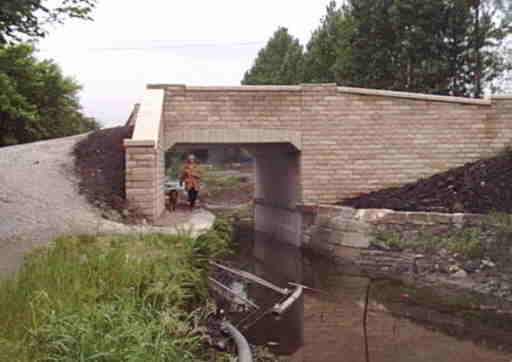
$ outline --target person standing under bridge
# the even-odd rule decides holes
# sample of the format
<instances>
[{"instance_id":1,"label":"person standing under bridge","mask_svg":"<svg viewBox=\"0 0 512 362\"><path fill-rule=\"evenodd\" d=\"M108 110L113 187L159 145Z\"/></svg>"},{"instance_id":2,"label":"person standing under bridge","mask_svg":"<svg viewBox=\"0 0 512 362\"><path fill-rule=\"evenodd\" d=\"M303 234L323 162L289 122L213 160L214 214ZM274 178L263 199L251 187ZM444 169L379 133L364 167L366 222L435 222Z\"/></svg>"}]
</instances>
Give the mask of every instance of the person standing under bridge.
<instances>
[{"instance_id":1,"label":"person standing under bridge","mask_svg":"<svg viewBox=\"0 0 512 362\"><path fill-rule=\"evenodd\" d=\"M199 191L200 173L193 154L190 154L187 159L185 166L183 168L182 174L180 180L180 185L185 184L185 188L188 193L188 201L192 210L195 206Z\"/></svg>"}]
</instances>

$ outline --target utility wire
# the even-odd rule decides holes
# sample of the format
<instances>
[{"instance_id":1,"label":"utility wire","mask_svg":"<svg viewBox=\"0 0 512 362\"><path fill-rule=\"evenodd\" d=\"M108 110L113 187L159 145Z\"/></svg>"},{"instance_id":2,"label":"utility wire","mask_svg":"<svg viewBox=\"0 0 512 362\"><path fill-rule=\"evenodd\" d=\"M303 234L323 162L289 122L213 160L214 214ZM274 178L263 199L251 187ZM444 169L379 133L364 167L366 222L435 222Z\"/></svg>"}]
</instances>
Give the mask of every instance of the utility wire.
<instances>
[{"instance_id":1,"label":"utility wire","mask_svg":"<svg viewBox=\"0 0 512 362\"><path fill-rule=\"evenodd\" d=\"M141 51L145 50L166 49L179 49L192 48L221 47L240 47L257 45L261 45L265 43L265 41L253 41L249 42L227 43L188 43L172 45L162 45L135 47L107 47L87 48L83 48L80 50L89 51ZM42 51L47 51L50 49L44 49L43 47Z\"/></svg>"}]
</instances>

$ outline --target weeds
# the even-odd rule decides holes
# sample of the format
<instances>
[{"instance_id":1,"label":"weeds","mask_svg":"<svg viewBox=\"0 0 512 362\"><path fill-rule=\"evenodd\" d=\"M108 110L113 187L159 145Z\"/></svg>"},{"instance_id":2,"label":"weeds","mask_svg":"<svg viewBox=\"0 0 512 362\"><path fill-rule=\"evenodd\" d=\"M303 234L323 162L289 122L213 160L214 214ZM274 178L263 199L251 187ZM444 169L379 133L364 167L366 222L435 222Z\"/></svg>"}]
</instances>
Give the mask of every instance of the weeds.
<instances>
[{"instance_id":1,"label":"weeds","mask_svg":"<svg viewBox=\"0 0 512 362\"><path fill-rule=\"evenodd\" d=\"M418 233L415 237L405 238L398 232L379 232L374 234L374 240L385 245L391 249L399 250L408 249L413 249L417 251L432 253L441 249L445 249L453 253L458 253L463 255L468 258L482 258L486 250L484 237L480 228L472 227L473 228L455 229L445 234L437 235L428 232Z\"/></svg>"},{"instance_id":2,"label":"weeds","mask_svg":"<svg viewBox=\"0 0 512 362\"><path fill-rule=\"evenodd\" d=\"M401 249L406 247L406 243L399 232L389 231L382 231L378 232L374 232L372 235L376 242L381 243L385 245L391 249Z\"/></svg>"},{"instance_id":3,"label":"weeds","mask_svg":"<svg viewBox=\"0 0 512 362\"><path fill-rule=\"evenodd\" d=\"M213 310L207 302L207 290L205 279L206 259L228 253L230 226L220 221L207 239L194 239L184 234L176 236L163 234L100 236L81 235L58 238L50 248L40 249L29 255L21 271L13 279L0 282L0 354L6 361L197 361L210 359L204 345L205 334L197 322Z\"/></svg>"},{"instance_id":4,"label":"weeds","mask_svg":"<svg viewBox=\"0 0 512 362\"><path fill-rule=\"evenodd\" d=\"M445 249L452 253L458 253L469 259L482 258L486 256L492 256L498 259L506 257L502 250L508 250L512 245L512 216L508 214L494 212L486 216L481 225L471 227L467 226L460 229L456 228L437 234L430 232L419 232L414 236L405 238L401 232L387 231L381 231L373 233L373 238L376 243L380 243L385 245L392 249L413 249L417 251L430 252L435 252L441 249Z\"/></svg>"}]
</instances>

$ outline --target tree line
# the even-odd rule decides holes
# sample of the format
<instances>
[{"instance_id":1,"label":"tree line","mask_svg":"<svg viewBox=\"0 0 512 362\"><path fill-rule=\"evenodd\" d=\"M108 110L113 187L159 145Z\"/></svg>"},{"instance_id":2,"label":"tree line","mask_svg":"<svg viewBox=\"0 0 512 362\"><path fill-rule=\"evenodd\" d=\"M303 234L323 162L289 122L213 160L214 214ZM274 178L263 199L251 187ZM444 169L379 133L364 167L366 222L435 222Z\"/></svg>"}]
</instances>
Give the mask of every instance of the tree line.
<instances>
[{"instance_id":1,"label":"tree line","mask_svg":"<svg viewBox=\"0 0 512 362\"><path fill-rule=\"evenodd\" d=\"M74 79L64 76L59 66L53 60L39 60L36 56L36 40L47 35L46 25L50 24L61 23L71 18L90 20L90 15L95 6L96 0L60 0L55 7L49 7L46 0L1 0L0 5L0 147L5 146L78 134L99 128L99 123L94 119L85 116L82 112L78 96L81 87Z\"/></svg>"},{"instance_id":2,"label":"tree line","mask_svg":"<svg viewBox=\"0 0 512 362\"><path fill-rule=\"evenodd\" d=\"M326 12L305 47L284 27L280 27L259 52L252 67L245 73L241 84L289 84L334 82L341 86L349 86L470 97L481 97L486 89L495 92L500 91L498 84L511 69L510 51L505 47L506 39L511 32L512 2L505 0L347 0L339 7L334 0L327 7Z\"/></svg>"}]
</instances>

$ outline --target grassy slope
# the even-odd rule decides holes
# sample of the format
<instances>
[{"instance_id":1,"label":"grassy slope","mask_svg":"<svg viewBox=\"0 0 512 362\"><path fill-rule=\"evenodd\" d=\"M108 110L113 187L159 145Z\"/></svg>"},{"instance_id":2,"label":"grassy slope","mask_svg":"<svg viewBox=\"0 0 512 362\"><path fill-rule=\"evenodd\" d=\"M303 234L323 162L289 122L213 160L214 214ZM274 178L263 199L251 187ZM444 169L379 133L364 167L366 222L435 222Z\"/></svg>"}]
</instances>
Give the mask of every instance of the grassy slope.
<instances>
[{"instance_id":1,"label":"grassy slope","mask_svg":"<svg viewBox=\"0 0 512 362\"><path fill-rule=\"evenodd\" d=\"M195 240L185 235L172 236L159 234L111 236L77 236L58 238L49 249L42 249L29 256L24 267L15 279L0 282L0 355L4 360L15 361L55 360L67 361L199 361L211 359L211 352L206 348L204 331L199 325L213 309L207 298L205 259L219 256L228 251L229 227L218 223L215 228L219 232L211 232Z\"/></svg>"}]
</instances>

